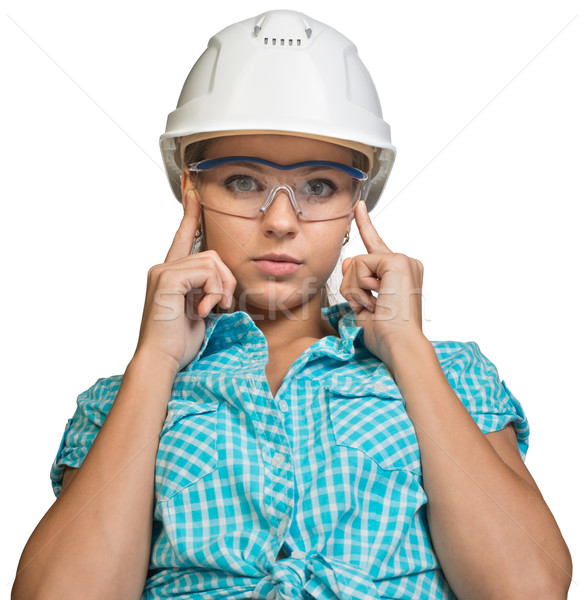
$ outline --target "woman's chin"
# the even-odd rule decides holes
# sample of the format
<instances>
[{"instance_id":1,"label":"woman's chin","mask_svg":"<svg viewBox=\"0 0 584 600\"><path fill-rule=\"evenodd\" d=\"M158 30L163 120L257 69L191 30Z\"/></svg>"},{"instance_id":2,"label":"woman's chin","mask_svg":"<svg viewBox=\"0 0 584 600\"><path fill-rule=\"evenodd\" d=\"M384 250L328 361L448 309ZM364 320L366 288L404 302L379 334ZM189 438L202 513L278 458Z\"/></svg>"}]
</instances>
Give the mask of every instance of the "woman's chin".
<instances>
[{"instance_id":1,"label":"woman's chin","mask_svg":"<svg viewBox=\"0 0 584 600\"><path fill-rule=\"evenodd\" d=\"M237 306L237 310L245 311L252 315L254 311L276 316L281 313L291 312L292 311L296 312L301 309L306 305L316 296L320 297L320 288L314 287L314 289L306 288L299 289L296 285L279 281L269 281L263 285L252 288L243 289L240 294L236 294Z\"/></svg>"}]
</instances>

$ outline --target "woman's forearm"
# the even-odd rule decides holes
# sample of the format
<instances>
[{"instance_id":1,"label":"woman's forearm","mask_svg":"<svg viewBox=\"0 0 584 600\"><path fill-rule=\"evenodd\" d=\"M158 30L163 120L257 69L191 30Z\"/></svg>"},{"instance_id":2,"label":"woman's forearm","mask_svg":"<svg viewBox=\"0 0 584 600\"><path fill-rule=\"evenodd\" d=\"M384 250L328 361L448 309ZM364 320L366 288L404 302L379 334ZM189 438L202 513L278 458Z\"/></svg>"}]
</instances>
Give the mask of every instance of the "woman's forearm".
<instances>
[{"instance_id":1,"label":"woman's forearm","mask_svg":"<svg viewBox=\"0 0 584 600\"><path fill-rule=\"evenodd\" d=\"M155 462L159 439L175 374L172 369L150 357L135 357L129 364L112 407L85 460L31 535L21 557L13 590L13 600L36 598L48 599L91 598L128 599L141 597L150 557Z\"/></svg>"},{"instance_id":2,"label":"woman's forearm","mask_svg":"<svg viewBox=\"0 0 584 600\"><path fill-rule=\"evenodd\" d=\"M421 334L388 348L385 362L391 369L404 399L407 412L413 422L420 450L424 489L428 499L428 516L433 545L448 581L460 599L503 598L565 598L571 572L570 556L556 523L539 491L504 462L480 430L446 379L431 343Z\"/></svg>"}]
</instances>

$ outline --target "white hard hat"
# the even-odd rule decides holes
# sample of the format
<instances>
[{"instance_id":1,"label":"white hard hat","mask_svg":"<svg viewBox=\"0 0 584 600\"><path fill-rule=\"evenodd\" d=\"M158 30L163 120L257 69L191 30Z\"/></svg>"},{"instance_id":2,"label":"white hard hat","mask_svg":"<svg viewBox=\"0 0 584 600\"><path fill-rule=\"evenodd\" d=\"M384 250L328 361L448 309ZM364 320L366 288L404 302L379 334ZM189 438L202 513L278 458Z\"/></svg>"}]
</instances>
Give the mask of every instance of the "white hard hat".
<instances>
[{"instance_id":1,"label":"white hard hat","mask_svg":"<svg viewBox=\"0 0 584 600\"><path fill-rule=\"evenodd\" d=\"M177 199L181 200L181 177L185 146L194 141L226 135L250 133L283 133L327 140L363 152L369 159L370 184L366 200L369 211L375 206L386 182L395 159L395 148L391 143L390 126L383 119L379 99L371 77L359 57L355 45L336 30L301 13L285 10L274 10L229 26L210 39L208 47L193 67L184 84L176 109L168 115L166 131L160 138L160 146L170 185Z\"/></svg>"}]
</instances>

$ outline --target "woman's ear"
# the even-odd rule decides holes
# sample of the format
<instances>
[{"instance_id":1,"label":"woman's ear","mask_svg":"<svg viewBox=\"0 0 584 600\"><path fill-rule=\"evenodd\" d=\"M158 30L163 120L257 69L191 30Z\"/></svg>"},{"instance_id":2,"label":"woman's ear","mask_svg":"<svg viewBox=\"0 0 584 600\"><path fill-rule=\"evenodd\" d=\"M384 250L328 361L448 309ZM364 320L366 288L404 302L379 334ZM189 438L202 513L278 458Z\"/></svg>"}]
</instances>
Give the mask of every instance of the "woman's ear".
<instances>
[{"instance_id":1,"label":"woman's ear","mask_svg":"<svg viewBox=\"0 0 584 600\"><path fill-rule=\"evenodd\" d=\"M181 193L183 208L187 208L184 205L185 202L186 192L191 189L194 189L194 185L190 175L190 172L186 166L184 166L181 177Z\"/></svg>"},{"instance_id":2,"label":"woman's ear","mask_svg":"<svg viewBox=\"0 0 584 600\"><path fill-rule=\"evenodd\" d=\"M184 194L185 189L193 188L194 187L192 181L190 177L190 172L186 166L184 166L182 171L181 178L181 192L183 192Z\"/></svg>"}]
</instances>

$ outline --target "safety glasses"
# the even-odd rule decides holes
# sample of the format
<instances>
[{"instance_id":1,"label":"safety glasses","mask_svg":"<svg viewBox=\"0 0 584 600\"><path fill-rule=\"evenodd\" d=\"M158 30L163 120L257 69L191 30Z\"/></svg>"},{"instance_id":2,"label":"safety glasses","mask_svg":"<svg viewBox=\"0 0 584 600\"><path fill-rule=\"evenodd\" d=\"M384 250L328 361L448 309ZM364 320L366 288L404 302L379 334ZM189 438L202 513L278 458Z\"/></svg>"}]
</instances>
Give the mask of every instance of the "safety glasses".
<instances>
[{"instance_id":1,"label":"safety glasses","mask_svg":"<svg viewBox=\"0 0 584 600\"><path fill-rule=\"evenodd\" d=\"M287 194L298 217L310 221L333 220L350 214L364 191L364 186L368 184L368 175L356 168L340 163L328 161L308 161L287 165L282 165L256 157L242 156L231 156L200 161L188 165L188 169L197 174L195 187L199 193L202 205L210 209L230 215L253 218L267 210L279 192Z\"/></svg>"}]
</instances>

